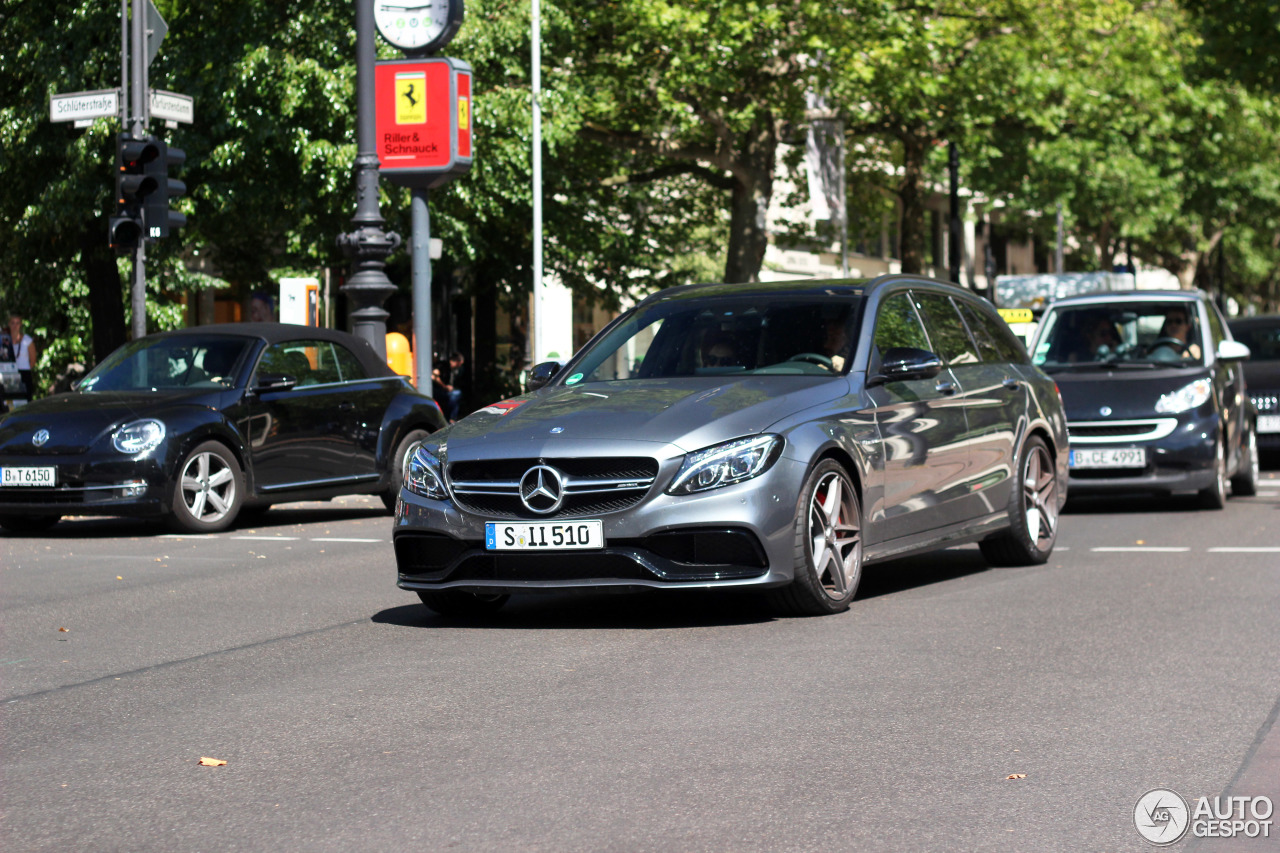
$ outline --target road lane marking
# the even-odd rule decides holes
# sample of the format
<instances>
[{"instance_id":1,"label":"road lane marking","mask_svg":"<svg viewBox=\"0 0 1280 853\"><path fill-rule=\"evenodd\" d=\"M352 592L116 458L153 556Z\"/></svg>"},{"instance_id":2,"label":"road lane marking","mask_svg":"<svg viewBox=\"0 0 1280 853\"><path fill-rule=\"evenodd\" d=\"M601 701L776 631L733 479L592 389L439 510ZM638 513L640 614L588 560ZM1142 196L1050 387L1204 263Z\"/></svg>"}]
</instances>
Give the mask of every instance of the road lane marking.
<instances>
[{"instance_id":1,"label":"road lane marking","mask_svg":"<svg viewBox=\"0 0 1280 853\"><path fill-rule=\"evenodd\" d=\"M361 543L376 543L390 541L385 539L363 538L313 538L308 541L321 542L338 542Z\"/></svg>"},{"instance_id":2,"label":"road lane marking","mask_svg":"<svg viewBox=\"0 0 1280 853\"><path fill-rule=\"evenodd\" d=\"M1090 550L1094 552L1146 552L1169 553L1177 553L1188 552L1192 549L1188 547L1166 547L1146 546L1126 547L1095 547Z\"/></svg>"},{"instance_id":3,"label":"road lane marking","mask_svg":"<svg viewBox=\"0 0 1280 853\"><path fill-rule=\"evenodd\" d=\"M1217 547L1211 547L1206 550L1211 553L1280 553L1280 546L1221 546Z\"/></svg>"},{"instance_id":4,"label":"road lane marking","mask_svg":"<svg viewBox=\"0 0 1280 853\"><path fill-rule=\"evenodd\" d=\"M230 539L241 540L268 541L297 541L299 537L267 536L231 536Z\"/></svg>"}]
</instances>

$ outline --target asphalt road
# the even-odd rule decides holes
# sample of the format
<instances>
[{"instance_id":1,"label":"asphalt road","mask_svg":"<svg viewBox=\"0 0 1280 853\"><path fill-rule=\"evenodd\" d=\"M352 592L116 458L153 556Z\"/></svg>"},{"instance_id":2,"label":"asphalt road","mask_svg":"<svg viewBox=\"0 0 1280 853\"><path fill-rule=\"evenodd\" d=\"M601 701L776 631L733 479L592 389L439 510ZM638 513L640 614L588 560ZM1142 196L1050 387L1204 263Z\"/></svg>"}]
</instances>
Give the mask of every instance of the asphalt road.
<instances>
[{"instance_id":1,"label":"asphalt road","mask_svg":"<svg viewBox=\"0 0 1280 853\"><path fill-rule=\"evenodd\" d=\"M7 851L811 851L854 850L1151 851L1134 828L1133 807L1144 792L1163 786L1186 796L1265 795L1280 803L1280 474L1271 470L1258 497L1232 500L1224 512L1197 511L1182 501L1111 500L1072 506L1050 564L1030 569L988 569L972 546L870 568L852 609L832 618L775 620L750 597L670 594L520 597L497 617L461 625L436 618L395 585L388 521L374 498L272 509L262 527L181 539L137 522L93 518L64 522L41 538L0 538L0 849ZM1220 844L1187 838L1172 849L1280 850L1280 841Z\"/></svg>"}]
</instances>

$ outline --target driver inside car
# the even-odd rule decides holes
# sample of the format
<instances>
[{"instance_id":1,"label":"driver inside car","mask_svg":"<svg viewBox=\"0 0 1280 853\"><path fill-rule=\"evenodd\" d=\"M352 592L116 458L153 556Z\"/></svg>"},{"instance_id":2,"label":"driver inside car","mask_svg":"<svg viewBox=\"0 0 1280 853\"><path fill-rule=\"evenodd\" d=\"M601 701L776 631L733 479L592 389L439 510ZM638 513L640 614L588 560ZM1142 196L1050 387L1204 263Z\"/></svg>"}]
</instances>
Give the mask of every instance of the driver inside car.
<instances>
[{"instance_id":1,"label":"driver inside car","mask_svg":"<svg viewBox=\"0 0 1280 853\"><path fill-rule=\"evenodd\" d=\"M1192 339L1192 329L1186 307L1177 306L1169 309L1166 313L1164 322L1151 357L1163 360L1200 359L1201 349ZM1169 339L1162 343L1161 339Z\"/></svg>"}]
</instances>

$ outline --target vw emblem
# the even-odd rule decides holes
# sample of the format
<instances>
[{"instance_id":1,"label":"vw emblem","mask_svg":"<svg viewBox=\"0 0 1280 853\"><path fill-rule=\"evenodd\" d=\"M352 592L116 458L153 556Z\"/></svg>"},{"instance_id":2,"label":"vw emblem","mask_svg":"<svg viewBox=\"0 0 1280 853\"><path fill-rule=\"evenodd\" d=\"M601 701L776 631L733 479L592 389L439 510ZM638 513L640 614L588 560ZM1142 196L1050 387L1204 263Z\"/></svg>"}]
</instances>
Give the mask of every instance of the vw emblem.
<instances>
[{"instance_id":1,"label":"vw emblem","mask_svg":"<svg viewBox=\"0 0 1280 853\"><path fill-rule=\"evenodd\" d=\"M547 514L554 512L561 506L564 496L563 478L560 472L550 466L538 465L527 470L520 480L520 497L524 506L534 513Z\"/></svg>"},{"instance_id":2,"label":"vw emblem","mask_svg":"<svg viewBox=\"0 0 1280 853\"><path fill-rule=\"evenodd\" d=\"M559 434L563 432L565 428L557 426L558 427L553 427L550 431L551 434Z\"/></svg>"},{"instance_id":3,"label":"vw emblem","mask_svg":"<svg viewBox=\"0 0 1280 853\"><path fill-rule=\"evenodd\" d=\"M50 432L46 429L40 429L32 436L32 442L36 447L40 447L47 443L50 438Z\"/></svg>"},{"instance_id":4,"label":"vw emblem","mask_svg":"<svg viewBox=\"0 0 1280 853\"><path fill-rule=\"evenodd\" d=\"M1104 406L1100 408L1100 415L1104 417L1112 415L1112 409L1108 406Z\"/></svg>"}]
</instances>

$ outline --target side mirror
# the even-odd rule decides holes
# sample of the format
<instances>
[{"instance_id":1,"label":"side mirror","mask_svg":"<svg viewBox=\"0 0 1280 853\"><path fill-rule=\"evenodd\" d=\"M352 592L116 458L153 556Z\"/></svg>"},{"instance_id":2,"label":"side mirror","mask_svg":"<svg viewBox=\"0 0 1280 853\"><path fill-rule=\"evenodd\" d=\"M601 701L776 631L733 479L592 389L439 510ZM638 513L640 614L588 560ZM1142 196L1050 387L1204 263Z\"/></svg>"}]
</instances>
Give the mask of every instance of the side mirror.
<instances>
[{"instance_id":1,"label":"side mirror","mask_svg":"<svg viewBox=\"0 0 1280 853\"><path fill-rule=\"evenodd\" d=\"M269 373L263 373L257 375L254 381L252 390L259 393L264 392L289 390L296 386L298 379L292 375Z\"/></svg>"},{"instance_id":2,"label":"side mirror","mask_svg":"<svg viewBox=\"0 0 1280 853\"><path fill-rule=\"evenodd\" d=\"M1248 346L1240 342L1232 340L1224 340L1219 344L1216 354L1217 359L1223 361L1240 361L1250 358L1251 352Z\"/></svg>"},{"instance_id":3,"label":"side mirror","mask_svg":"<svg viewBox=\"0 0 1280 853\"><path fill-rule=\"evenodd\" d=\"M554 378L563 365L557 361L546 361L533 366L527 381L528 391L536 390L546 385Z\"/></svg>"},{"instance_id":4,"label":"side mirror","mask_svg":"<svg viewBox=\"0 0 1280 853\"><path fill-rule=\"evenodd\" d=\"M942 357L930 351L908 347L893 347L883 354L879 373L869 377L867 382L868 388L892 381L902 381L931 378L939 374L943 366Z\"/></svg>"}]
</instances>

